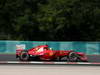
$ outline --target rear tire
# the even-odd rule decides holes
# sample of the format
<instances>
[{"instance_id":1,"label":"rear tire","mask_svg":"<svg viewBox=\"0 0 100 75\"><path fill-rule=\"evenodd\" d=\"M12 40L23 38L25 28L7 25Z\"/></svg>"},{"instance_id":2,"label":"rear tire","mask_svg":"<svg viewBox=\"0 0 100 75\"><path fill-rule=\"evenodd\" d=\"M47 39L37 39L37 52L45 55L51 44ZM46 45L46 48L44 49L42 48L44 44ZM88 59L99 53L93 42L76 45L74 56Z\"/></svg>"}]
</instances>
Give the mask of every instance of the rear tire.
<instances>
[{"instance_id":1,"label":"rear tire","mask_svg":"<svg viewBox=\"0 0 100 75\"><path fill-rule=\"evenodd\" d=\"M29 55L27 51L22 51L19 57L19 60L24 61L28 61L29 59Z\"/></svg>"}]
</instances>

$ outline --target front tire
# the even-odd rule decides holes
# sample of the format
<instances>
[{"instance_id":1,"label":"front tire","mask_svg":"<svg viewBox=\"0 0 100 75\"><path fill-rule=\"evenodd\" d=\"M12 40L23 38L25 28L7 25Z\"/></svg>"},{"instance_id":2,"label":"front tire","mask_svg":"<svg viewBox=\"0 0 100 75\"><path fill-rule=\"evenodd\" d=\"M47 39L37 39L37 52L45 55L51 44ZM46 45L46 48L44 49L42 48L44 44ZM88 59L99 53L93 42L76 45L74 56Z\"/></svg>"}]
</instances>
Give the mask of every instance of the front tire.
<instances>
[{"instance_id":1,"label":"front tire","mask_svg":"<svg viewBox=\"0 0 100 75\"><path fill-rule=\"evenodd\" d=\"M72 62L77 62L78 58L78 55L74 52L70 52L68 56L69 61Z\"/></svg>"}]
</instances>

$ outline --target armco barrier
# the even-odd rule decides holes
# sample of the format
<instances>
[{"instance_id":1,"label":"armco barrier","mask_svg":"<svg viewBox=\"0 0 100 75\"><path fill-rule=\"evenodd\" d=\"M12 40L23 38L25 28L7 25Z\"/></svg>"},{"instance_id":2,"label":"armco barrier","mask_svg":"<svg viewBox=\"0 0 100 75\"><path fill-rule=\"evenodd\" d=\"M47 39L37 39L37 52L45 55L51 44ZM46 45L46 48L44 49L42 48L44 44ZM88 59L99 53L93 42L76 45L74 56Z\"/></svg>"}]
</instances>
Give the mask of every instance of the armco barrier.
<instances>
[{"instance_id":1,"label":"armco barrier","mask_svg":"<svg viewBox=\"0 0 100 75\"><path fill-rule=\"evenodd\" d=\"M74 42L61 42L47 41L0 41L0 52L1 54L8 53L13 53L11 54L15 53L17 48L19 48L23 47L25 49L29 49L36 46L41 45L45 45L46 44L50 46L48 47L51 47L55 50L71 50L72 49L78 52L83 52L87 54L88 55L100 55L100 42L76 42L78 41ZM19 46L20 45L22 46Z\"/></svg>"}]
</instances>

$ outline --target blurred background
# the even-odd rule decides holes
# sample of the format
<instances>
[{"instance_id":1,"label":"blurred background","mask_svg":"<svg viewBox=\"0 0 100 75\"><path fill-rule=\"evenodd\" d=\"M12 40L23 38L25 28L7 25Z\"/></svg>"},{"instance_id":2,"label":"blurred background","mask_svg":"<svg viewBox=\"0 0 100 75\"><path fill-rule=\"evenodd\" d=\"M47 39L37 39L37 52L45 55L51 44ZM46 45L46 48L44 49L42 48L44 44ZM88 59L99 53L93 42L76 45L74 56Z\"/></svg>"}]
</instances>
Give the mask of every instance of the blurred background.
<instances>
[{"instance_id":1,"label":"blurred background","mask_svg":"<svg viewBox=\"0 0 100 75\"><path fill-rule=\"evenodd\" d=\"M18 40L29 41L100 41L100 0L0 0L0 40L15 40L20 41Z\"/></svg>"}]
</instances>

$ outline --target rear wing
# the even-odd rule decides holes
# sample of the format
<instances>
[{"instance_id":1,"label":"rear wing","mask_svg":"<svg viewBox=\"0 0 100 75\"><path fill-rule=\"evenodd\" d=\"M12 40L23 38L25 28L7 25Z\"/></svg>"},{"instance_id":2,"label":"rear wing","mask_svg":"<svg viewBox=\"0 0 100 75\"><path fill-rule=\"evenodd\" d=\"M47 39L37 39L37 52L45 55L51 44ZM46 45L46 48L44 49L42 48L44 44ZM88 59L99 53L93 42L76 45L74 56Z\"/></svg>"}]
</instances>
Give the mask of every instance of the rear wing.
<instances>
[{"instance_id":1,"label":"rear wing","mask_svg":"<svg viewBox=\"0 0 100 75\"><path fill-rule=\"evenodd\" d=\"M21 45L16 45L16 55L18 55L22 52L21 51L25 50L26 47L25 44L19 44Z\"/></svg>"}]
</instances>

